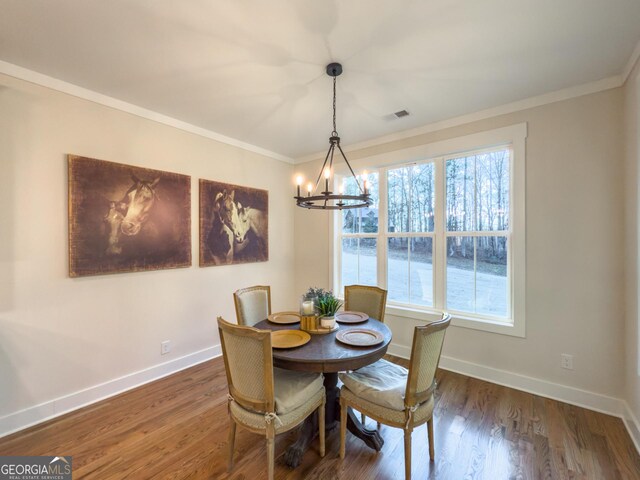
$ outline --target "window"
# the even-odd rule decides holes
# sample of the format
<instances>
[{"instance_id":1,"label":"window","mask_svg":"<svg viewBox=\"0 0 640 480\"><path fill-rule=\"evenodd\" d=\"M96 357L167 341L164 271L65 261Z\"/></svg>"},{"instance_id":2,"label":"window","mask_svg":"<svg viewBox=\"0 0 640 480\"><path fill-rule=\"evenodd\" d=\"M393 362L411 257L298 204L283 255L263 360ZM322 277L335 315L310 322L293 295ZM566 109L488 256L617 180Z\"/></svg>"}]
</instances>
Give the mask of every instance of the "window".
<instances>
[{"instance_id":1,"label":"window","mask_svg":"<svg viewBox=\"0 0 640 480\"><path fill-rule=\"evenodd\" d=\"M454 324L524 337L524 142L527 126L523 124L398 152L382 166L372 169L376 158L369 159L367 179L375 203L370 208L341 211L334 226L334 289L340 293L346 285L357 283L378 285L388 290L387 310L391 314L422 319L437 311L446 310L453 314ZM351 176L345 176L342 185L346 192L358 188ZM402 162L402 156L413 160Z\"/></svg>"},{"instance_id":2,"label":"window","mask_svg":"<svg viewBox=\"0 0 640 480\"><path fill-rule=\"evenodd\" d=\"M433 252L435 193L434 165L430 163L423 163L386 170L387 186L387 232L386 236L387 250L387 274L388 300L393 303L433 307L433 275L432 260Z\"/></svg>"},{"instance_id":3,"label":"window","mask_svg":"<svg viewBox=\"0 0 640 480\"><path fill-rule=\"evenodd\" d=\"M371 196L374 202L371 207L364 209L341 210L341 285L347 285L354 284L377 285L377 244L378 222L378 192L379 188L378 181L378 172L367 175L363 175L366 179ZM342 184L345 194L358 194L358 188L353 176L343 178Z\"/></svg>"},{"instance_id":4,"label":"window","mask_svg":"<svg viewBox=\"0 0 640 480\"><path fill-rule=\"evenodd\" d=\"M505 318L509 318L507 274L508 262L510 171L510 148L504 147L497 150L471 154L445 160L446 178L446 308L450 310Z\"/></svg>"}]
</instances>

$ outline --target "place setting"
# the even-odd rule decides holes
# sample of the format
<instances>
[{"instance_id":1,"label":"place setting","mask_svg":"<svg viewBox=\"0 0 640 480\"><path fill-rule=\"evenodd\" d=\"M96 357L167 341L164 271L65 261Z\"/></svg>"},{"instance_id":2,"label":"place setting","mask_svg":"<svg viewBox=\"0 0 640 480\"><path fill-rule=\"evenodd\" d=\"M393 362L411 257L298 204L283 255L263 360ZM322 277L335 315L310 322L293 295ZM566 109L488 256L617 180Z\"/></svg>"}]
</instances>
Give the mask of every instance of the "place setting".
<instances>
[{"instance_id":1,"label":"place setting","mask_svg":"<svg viewBox=\"0 0 640 480\"><path fill-rule=\"evenodd\" d=\"M301 317L299 313L292 311L284 311L286 312L281 312L270 314L267 319L272 323L279 324L283 324L283 325L300 323Z\"/></svg>"},{"instance_id":2,"label":"place setting","mask_svg":"<svg viewBox=\"0 0 640 480\"><path fill-rule=\"evenodd\" d=\"M280 330L271 332L271 338L272 348L280 349L295 348L304 345L310 341L311 337L308 333L301 330L292 330Z\"/></svg>"},{"instance_id":3,"label":"place setting","mask_svg":"<svg viewBox=\"0 0 640 480\"><path fill-rule=\"evenodd\" d=\"M349 324L354 324L366 322L370 318L366 313L355 311L343 311L337 313L335 317L338 323Z\"/></svg>"},{"instance_id":4,"label":"place setting","mask_svg":"<svg viewBox=\"0 0 640 480\"><path fill-rule=\"evenodd\" d=\"M336 336L336 340L347 345L359 347L368 347L378 345L384 341L384 336L380 333L372 329L356 328L357 329L352 329L340 331Z\"/></svg>"}]
</instances>

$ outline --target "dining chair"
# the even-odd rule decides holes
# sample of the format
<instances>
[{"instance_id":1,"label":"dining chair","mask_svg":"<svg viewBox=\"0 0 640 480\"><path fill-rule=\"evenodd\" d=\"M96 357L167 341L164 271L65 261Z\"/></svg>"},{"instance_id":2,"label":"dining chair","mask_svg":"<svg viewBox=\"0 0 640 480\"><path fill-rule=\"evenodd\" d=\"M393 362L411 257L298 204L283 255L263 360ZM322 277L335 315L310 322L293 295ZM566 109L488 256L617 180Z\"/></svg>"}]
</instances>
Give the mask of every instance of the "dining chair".
<instances>
[{"instance_id":1,"label":"dining chair","mask_svg":"<svg viewBox=\"0 0 640 480\"><path fill-rule=\"evenodd\" d=\"M270 286L254 286L237 290L233 295L238 325L252 326L261 321L266 319L271 313L271 305Z\"/></svg>"},{"instance_id":2,"label":"dining chair","mask_svg":"<svg viewBox=\"0 0 640 480\"><path fill-rule=\"evenodd\" d=\"M344 309L347 311L357 311L362 312L379 321L384 322L385 309L386 305L387 291L375 286L355 285L345 286L345 305ZM361 423L364 425L366 421L366 415L361 412Z\"/></svg>"},{"instance_id":3,"label":"dining chair","mask_svg":"<svg viewBox=\"0 0 640 480\"><path fill-rule=\"evenodd\" d=\"M345 310L350 311L357 311L362 312L379 321L384 323L384 318L386 303L387 291L378 287L361 285L345 286Z\"/></svg>"},{"instance_id":4,"label":"dining chair","mask_svg":"<svg viewBox=\"0 0 640 480\"><path fill-rule=\"evenodd\" d=\"M268 468L268 480L274 479L274 435L288 431L301 424L306 418L317 410L319 418L320 457L325 456L325 392L322 374L289 371L273 367L271 332L250 327L234 325L219 317L217 321L221 342L229 391L228 400L228 409L230 417L228 470L232 471L236 428L238 424L252 432L266 435Z\"/></svg>"},{"instance_id":5,"label":"dining chair","mask_svg":"<svg viewBox=\"0 0 640 480\"><path fill-rule=\"evenodd\" d=\"M340 429L340 459L345 457L347 409L351 407L384 424L404 429L405 480L411 479L411 439L413 429L427 422L430 460L435 458L433 425L434 395L436 388L435 374L439 363L446 330L450 323L451 317L446 312L440 320L424 326L415 326L412 347L408 370L383 359L355 371L339 375L343 385L340 391L341 424Z\"/></svg>"}]
</instances>

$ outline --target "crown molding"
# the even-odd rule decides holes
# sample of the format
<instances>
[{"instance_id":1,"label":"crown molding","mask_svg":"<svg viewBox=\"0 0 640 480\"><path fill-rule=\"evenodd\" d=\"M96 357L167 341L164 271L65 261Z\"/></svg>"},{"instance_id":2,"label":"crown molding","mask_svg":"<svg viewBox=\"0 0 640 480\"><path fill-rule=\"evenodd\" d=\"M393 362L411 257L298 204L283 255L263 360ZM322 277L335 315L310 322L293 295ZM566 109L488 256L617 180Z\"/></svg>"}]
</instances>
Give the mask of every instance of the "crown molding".
<instances>
[{"instance_id":1,"label":"crown molding","mask_svg":"<svg viewBox=\"0 0 640 480\"><path fill-rule=\"evenodd\" d=\"M623 71L622 76L622 83L625 83L629 77L640 57L640 39L634 49Z\"/></svg>"},{"instance_id":2,"label":"crown molding","mask_svg":"<svg viewBox=\"0 0 640 480\"><path fill-rule=\"evenodd\" d=\"M599 80L532 97L449 119L432 123L419 127L390 134L350 145L343 149L347 152L351 152L433 132L498 116L512 113L557 102L619 87L623 84L622 75L616 75ZM297 158L294 163L301 164L316 160L324 156L325 152L316 153Z\"/></svg>"},{"instance_id":3,"label":"crown molding","mask_svg":"<svg viewBox=\"0 0 640 480\"><path fill-rule=\"evenodd\" d=\"M241 141L163 114L72 84L13 64L0 60L0 73L86 100L131 114L149 120L232 146L290 164L294 164L294 159L266 149Z\"/></svg>"}]
</instances>

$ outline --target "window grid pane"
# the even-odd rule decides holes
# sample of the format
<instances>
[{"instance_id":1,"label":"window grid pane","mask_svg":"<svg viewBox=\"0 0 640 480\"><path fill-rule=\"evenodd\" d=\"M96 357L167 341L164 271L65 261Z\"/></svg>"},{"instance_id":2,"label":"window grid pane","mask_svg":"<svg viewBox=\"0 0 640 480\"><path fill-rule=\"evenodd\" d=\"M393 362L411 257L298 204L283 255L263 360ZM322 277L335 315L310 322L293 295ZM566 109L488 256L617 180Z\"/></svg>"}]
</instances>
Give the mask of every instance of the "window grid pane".
<instances>
[{"instance_id":1,"label":"window grid pane","mask_svg":"<svg viewBox=\"0 0 640 480\"><path fill-rule=\"evenodd\" d=\"M377 285L377 239L373 238L361 238L359 247L359 258L358 283L364 285Z\"/></svg>"},{"instance_id":2,"label":"window grid pane","mask_svg":"<svg viewBox=\"0 0 640 480\"><path fill-rule=\"evenodd\" d=\"M387 239L387 274L388 300L403 303L409 303L409 250L408 239L405 237L395 237Z\"/></svg>"},{"instance_id":3,"label":"window grid pane","mask_svg":"<svg viewBox=\"0 0 640 480\"><path fill-rule=\"evenodd\" d=\"M506 318L509 314L508 303L507 260L507 236L485 236L447 236L446 293L447 308L458 311Z\"/></svg>"},{"instance_id":4,"label":"window grid pane","mask_svg":"<svg viewBox=\"0 0 640 480\"><path fill-rule=\"evenodd\" d=\"M510 187L510 149L503 149L496 151L480 153L446 160L446 231L460 232L479 231L504 231L509 229Z\"/></svg>"},{"instance_id":5,"label":"window grid pane","mask_svg":"<svg viewBox=\"0 0 640 480\"><path fill-rule=\"evenodd\" d=\"M387 239L387 273L388 299L393 302L405 304L425 306L433 306L433 269L432 265L433 245L433 237L412 237L394 236Z\"/></svg>"},{"instance_id":6,"label":"window grid pane","mask_svg":"<svg viewBox=\"0 0 640 480\"><path fill-rule=\"evenodd\" d=\"M358 281L358 238L342 238L342 251L341 274L341 281L343 288L345 285L356 284Z\"/></svg>"},{"instance_id":7,"label":"window grid pane","mask_svg":"<svg viewBox=\"0 0 640 480\"><path fill-rule=\"evenodd\" d=\"M342 287L354 284L373 285L377 285L377 238L343 237L341 244L341 266L340 279Z\"/></svg>"},{"instance_id":8,"label":"window grid pane","mask_svg":"<svg viewBox=\"0 0 640 480\"><path fill-rule=\"evenodd\" d=\"M476 204L476 230L481 231L503 231L509 229L509 193L510 177L509 166L510 158L508 149L480 154L476 156Z\"/></svg>"},{"instance_id":9,"label":"window grid pane","mask_svg":"<svg viewBox=\"0 0 640 480\"><path fill-rule=\"evenodd\" d=\"M475 200L475 161L473 155L446 161L446 229L449 231L466 231L475 230L474 222Z\"/></svg>"},{"instance_id":10,"label":"window grid pane","mask_svg":"<svg viewBox=\"0 0 640 480\"><path fill-rule=\"evenodd\" d=\"M409 214L410 220L411 232L434 232L435 190L434 167L432 163L417 164L411 167L410 174L411 195L410 196L410 210Z\"/></svg>"},{"instance_id":11,"label":"window grid pane","mask_svg":"<svg viewBox=\"0 0 640 480\"><path fill-rule=\"evenodd\" d=\"M374 233L378 233L379 209L379 176L377 172L373 172L359 178L360 186L364 188L363 181L366 177L367 183L367 188L371 196L373 202L371 206L367 208L347 209L341 211L341 228L343 234ZM345 194L350 195L359 195L360 191L356 182L353 176L345 176L340 183L340 187Z\"/></svg>"},{"instance_id":12,"label":"window grid pane","mask_svg":"<svg viewBox=\"0 0 640 480\"><path fill-rule=\"evenodd\" d=\"M410 170L407 166L402 168L391 169L387 171L388 205L387 211L388 219L388 232L408 232L410 229L409 220L410 198Z\"/></svg>"},{"instance_id":13,"label":"window grid pane","mask_svg":"<svg viewBox=\"0 0 640 480\"><path fill-rule=\"evenodd\" d=\"M410 304L426 306L433 306L433 265L432 261L433 249L433 239L429 237L411 237L409 244L410 257L409 268L409 282Z\"/></svg>"}]
</instances>

